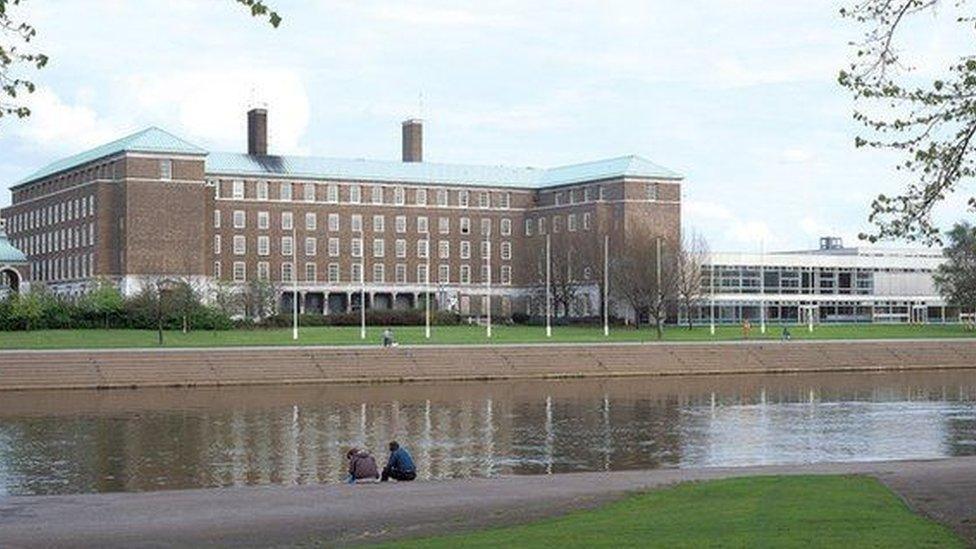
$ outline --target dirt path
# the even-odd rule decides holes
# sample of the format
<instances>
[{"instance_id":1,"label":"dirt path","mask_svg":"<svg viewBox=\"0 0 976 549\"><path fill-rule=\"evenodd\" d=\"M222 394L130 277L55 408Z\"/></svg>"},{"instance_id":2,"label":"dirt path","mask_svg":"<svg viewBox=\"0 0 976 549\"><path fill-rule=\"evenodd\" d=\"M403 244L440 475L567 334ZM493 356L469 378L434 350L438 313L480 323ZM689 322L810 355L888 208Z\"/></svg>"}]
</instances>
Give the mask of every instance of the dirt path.
<instances>
[{"instance_id":1,"label":"dirt path","mask_svg":"<svg viewBox=\"0 0 976 549\"><path fill-rule=\"evenodd\" d=\"M592 507L634 491L683 481L771 474L838 474L851 473L875 475L898 493L916 510L950 526L976 545L976 457L943 460L613 472L511 477L402 484L235 487L224 489L58 496L14 497L0 499L0 547L64 546L152 547L213 545L222 546L270 546L290 544L349 544L523 522L579 509Z\"/></svg>"}]
</instances>

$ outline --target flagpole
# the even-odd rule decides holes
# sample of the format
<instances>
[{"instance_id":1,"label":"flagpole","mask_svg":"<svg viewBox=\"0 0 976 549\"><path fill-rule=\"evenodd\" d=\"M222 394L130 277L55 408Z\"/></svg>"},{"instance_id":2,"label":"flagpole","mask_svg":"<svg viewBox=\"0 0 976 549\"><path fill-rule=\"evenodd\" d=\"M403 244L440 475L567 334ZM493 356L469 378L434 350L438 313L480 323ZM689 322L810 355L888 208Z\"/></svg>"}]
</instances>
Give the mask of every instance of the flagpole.
<instances>
[{"instance_id":1,"label":"flagpole","mask_svg":"<svg viewBox=\"0 0 976 549\"><path fill-rule=\"evenodd\" d=\"M605 235L604 242L604 263L603 276L604 280L603 289L604 336L609 336L609 314L608 291L608 265L609 235Z\"/></svg>"},{"instance_id":2,"label":"flagpole","mask_svg":"<svg viewBox=\"0 0 976 549\"><path fill-rule=\"evenodd\" d=\"M713 259L710 262L710 335L715 335L715 264Z\"/></svg>"},{"instance_id":3,"label":"flagpole","mask_svg":"<svg viewBox=\"0 0 976 549\"><path fill-rule=\"evenodd\" d=\"M546 336L550 338L552 333L551 326L551 287L550 283L551 275L551 264L550 255L551 241L550 234L546 234L546 239Z\"/></svg>"},{"instance_id":4,"label":"flagpole","mask_svg":"<svg viewBox=\"0 0 976 549\"><path fill-rule=\"evenodd\" d=\"M365 291L365 248L364 244L361 248L361 263L360 261L361 269L360 287L361 299L361 326L360 335L362 340L366 340L366 314Z\"/></svg>"},{"instance_id":5,"label":"flagpole","mask_svg":"<svg viewBox=\"0 0 976 549\"><path fill-rule=\"evenodd\" d=\"M492 317L491 284L492 280L491 259L491 246L490 233L488 239L486 240L487 248L487 318L487 338L492 338Z\"/></svg>"},{"instance_id":6,"label":"flagpole","mask_svg":"<svg viewBox=\"0 0 976 549\"><path fill-rule=\"evenodd\" d=\"M298 293L297 274L298 267L297 260L297 231L293 220L292 222L293 226L292 232L293 242L293 252L292 256L293 262L293 268L292 272L293 278L293 329L292 336L293 340L298 340L298 326L299 322L298 317L298 301L299 297Z\"/></svg>"},{"instance_id":7,"label":"flagpole","mask_svg":"<svg viewBox=\"0 0 976 549\"><path fill-rule=\"evenodd\" d=\"M765 253L764 240L761 240L760 267L760 328L762 334L766 334L766 321L765 298Z\"/></svg>"},{"instance_id":8,"label":"flagpole","mask_svg":"<svg viewBox=\"0 0 976 549\"><path fill-rule=\"evenodd\" d=\"M429 238L428 240L426 258L425 281L425 301L426 305L425 312L425 337L429 340L431 336L430 313L430 259Z\"/></svg>"}]
</instances>

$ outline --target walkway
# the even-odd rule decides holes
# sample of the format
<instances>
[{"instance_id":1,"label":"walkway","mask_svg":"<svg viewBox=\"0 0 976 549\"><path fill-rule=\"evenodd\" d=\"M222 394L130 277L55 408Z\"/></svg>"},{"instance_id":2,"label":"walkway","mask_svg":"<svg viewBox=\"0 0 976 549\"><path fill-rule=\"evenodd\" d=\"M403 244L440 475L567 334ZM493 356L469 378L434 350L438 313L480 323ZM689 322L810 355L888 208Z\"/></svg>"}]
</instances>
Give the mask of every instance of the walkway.
<instances>
[{"instance_id":1,"label":"walkway","mask_svg":"<svg viewBox=\"0 0 976 549\"><path fill-rule=\"evenodd\" d=\"M349 544L522 522L597 505L632 491L683 481L754 475L787 474L873 474L898 492L915 510L945 523L976 545L976 457L928 461L916 461L591 473L374 485L269 486L160 492L0 498L0 547L68 546L147 547L198 545L237 546L260 546L322 542Z\"/></svg>"}]
</instances>

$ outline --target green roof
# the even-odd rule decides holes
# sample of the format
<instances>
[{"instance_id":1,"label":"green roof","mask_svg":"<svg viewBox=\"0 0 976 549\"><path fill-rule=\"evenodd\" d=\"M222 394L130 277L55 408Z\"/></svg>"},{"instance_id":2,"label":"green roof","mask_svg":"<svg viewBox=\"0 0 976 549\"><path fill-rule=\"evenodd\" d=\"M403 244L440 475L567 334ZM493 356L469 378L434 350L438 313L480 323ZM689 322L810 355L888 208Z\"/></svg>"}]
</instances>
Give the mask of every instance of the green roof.
<instances>
[{"instance_id":1,"label":"green roof","mask_svg":"<svg viewBox=\"0 0 976 549\"><path fill-rule=\"evenodd\" d=\"M43 178L96 160L123 152L176 153L177 154L206 155L207 151L157 127L150 127L141 131L111 142L57 161L47 165L17 182L15 186Z\"/></svg>"},{"instance_id":2,"label":"green roof","mask_svg":"<svg viewBox=\"0 0 976 549\"><path fill-rule=\"evenodd\" d=\"M0 263L22 263L27 262L26 256L18 249L11 244L4 229L0 227Z\"/></svg>"}]
</instances>

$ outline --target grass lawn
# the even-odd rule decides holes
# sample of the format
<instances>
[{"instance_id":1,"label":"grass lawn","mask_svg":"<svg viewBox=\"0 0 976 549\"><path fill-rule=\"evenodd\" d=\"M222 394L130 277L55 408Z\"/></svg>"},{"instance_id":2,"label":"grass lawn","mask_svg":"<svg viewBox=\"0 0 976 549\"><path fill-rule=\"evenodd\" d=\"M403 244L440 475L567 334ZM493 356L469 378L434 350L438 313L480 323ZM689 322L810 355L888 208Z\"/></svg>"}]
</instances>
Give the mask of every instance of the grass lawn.
<instances>
[{"instance_id":1,"label":"grass lawn","mask_svg":"<svg viewBox=\"0 0 976 549\"><path fill-rule=\"evenodd\" d=\"M393 327L397 340L404 344L496 344L560 342L622 342L657 341L654 329L636 330L630 327L612 327L610 337L604 337L601 327L553 327L553 338L546 338L544 328L532 326L494 326L492 339L486 339L484 327L474 326L433 326L430 340L424 338L424 327ZM301 328L298 342L292 340L291 328L217 331L165 332L163 345L170 347L242 346L255 345L363 345L358 327L313 327ZM27 332L0 332L0 349L116 348L157 346L157 332L145 330L46 330ZM793 339L846 339L951 338L976 337L976 333L966 330L962 325L825 325L819 326L811 333L803 326L789 326ZM664 341L718 341L743 339L741 326L718 327L715 336L711 335L707 327L698 327L690 331L686 327L670 326L665 329ZM757 325L752 328L750 339L779 339L782 329L780 325L770 325L765 335L760 334ZM369 327L365 344L378 344L382 327Z\"/></svg>"},{"instance_id":2,"label":"grass lawn","mask_svg":"<svg viewBox=\"0 0 976 549\"><path fill-rule=\"evenodd\" d=\"M756 477L681 484L675 487L643 493L600 508L524 525L425 539L398 541L388 547L424 548L451 547L807 547L963 547L963 542L945 527L914 514L888 489L873 478L846 476L786 476L782 477Z\"/></svg>"}]
</instances>

